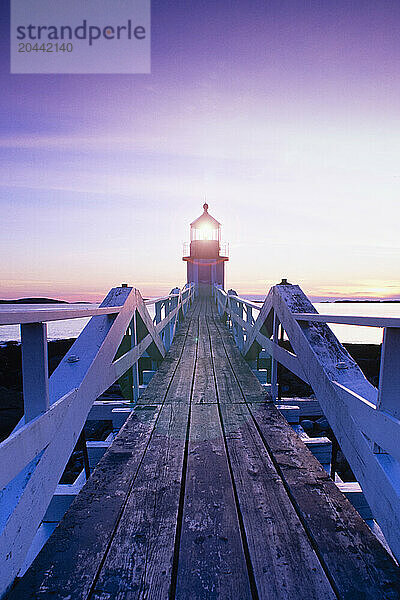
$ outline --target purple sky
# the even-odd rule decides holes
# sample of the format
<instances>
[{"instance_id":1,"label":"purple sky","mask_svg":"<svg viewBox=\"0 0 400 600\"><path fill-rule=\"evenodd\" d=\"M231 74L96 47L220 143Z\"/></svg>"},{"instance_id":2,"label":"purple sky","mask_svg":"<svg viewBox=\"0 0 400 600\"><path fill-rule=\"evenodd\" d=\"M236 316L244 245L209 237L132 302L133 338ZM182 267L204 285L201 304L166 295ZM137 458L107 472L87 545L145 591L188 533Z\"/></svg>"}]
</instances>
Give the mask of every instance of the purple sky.
<instances>
[{"instance_id":1,"label":"purple sky","mask_svg":"<svg viewBox=\"0 0 400 600\"><path fill-rule=\"evenodd\" d=\"M152 1L152 74L124 76L9 75L8 13L1 7L0 182L0 298L43 294L67 298L101 298L111 286L127 281L149 295L164 292L186 280L181 243L188 238L188 224L199 214L206 194L211 213L223 224L223 233L231 248L227 285L241 292L261 293L285 276L315 296L359 296L400 297L400 245L398 232L400 217L400 74L400 2L389 1L274 1Z\"/></svg>"}]
</instances>

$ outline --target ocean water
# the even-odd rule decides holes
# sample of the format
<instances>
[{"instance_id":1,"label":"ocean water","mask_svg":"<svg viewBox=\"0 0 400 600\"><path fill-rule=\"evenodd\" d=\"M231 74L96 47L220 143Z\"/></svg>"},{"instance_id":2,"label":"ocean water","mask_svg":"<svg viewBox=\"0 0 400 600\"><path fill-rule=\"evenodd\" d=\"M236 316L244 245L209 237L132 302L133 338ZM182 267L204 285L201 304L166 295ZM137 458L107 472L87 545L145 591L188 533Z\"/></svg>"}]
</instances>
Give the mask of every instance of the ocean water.
<instances>
[{"instance_id":1,"label":"ocean water","mask_svg":"<svg viewBox=\"0 0 400 600\"><path fill-rule=\"evenodd\" d=\"M80 318L78 319L71 319L49 322L47 325L48 339L49 341L74 338L77 338L91 318ZM67 310L71 308L71 305L43 304L27 304L21 305L9 304L2 304L0 307L0 312L11 311L19 311L24 308L31 309L45 308ZM0 325L0 344L10 341L15 341L20 342L21 338L19 325ZM99 304L85 304L81 308L97 308ZM152 305L147 307L152 318L154 318L155 311Z\"/></svg>"},{"instance_id":2,"label":"ocean water","mask_svg":"<svg viewBox=\"0 0 400 600\"><path fill-rule=\"evenodd\" d=\"M395 317L400 318L400 303L359 303L314 303L316 309L320 314L331 315L372 316L377 317ZM381 344L383 335L383 328L335 324L329 324L332 330L341 342L348 343Z\"/></svg>"},{"instance_id":3,"label":"ocean water","mask_svg":"<svg viewBox=\"0 0 400 600\"><path fill-rule=\"evenodd\" d=\"M400 318L400 303L380 303L359 302L355 303L314 303L315 307L320 314L395 317ZM379 328L331 324L330 326L340 341L344 343L358 343L381 344L383 331ZM75 338L78 336L90 319L87 318L48 322L48 340ZM0 325L0 343L11 341L20 341L20 327L16 325ZM38 308L39 305L5 305L0 305L0 312L12 310L21 310L21 308ZM70 308L70 305L55 305L62 310ZM152 317L154 316L154 307L150 305L148 309ZM85 305L85 307L96 307L99 305ZM55 308L54 304L47 306L51 308ZM254 296L248 298L254 301ZM39 306L46 309L46 305Z\"/></svg>"},{"instance_id":4,"label":"ocean water","mask_svg":"<svg viewBox=\"0 0 400 600\"><path fill-rule=\"evenodd\" d=\"M361 302L345 303L321 302L313 304L319 314L330 315L368 316L383 317L395 317L400 318L400 303L383 303ZM378 344L382 343L383 332L382 328L336 324L328 324L340 342L345 343Z\"/></svg>"}]
</instances>

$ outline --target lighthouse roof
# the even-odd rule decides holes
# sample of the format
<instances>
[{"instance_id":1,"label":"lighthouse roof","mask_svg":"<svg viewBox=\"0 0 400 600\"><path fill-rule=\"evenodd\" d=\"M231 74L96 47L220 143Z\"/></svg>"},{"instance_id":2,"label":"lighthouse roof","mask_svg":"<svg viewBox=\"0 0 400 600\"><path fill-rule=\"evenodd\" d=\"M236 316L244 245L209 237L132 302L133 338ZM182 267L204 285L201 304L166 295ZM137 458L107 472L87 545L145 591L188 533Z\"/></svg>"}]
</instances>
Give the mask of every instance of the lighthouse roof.
<instances>
[{"instance_id":1,"label":"lighthouse roof","mask_svg":"<svg viewBox=\"0 0 400 600\"><path fill-rule=\"evenodd\" d=\"M193 221L190 225L193 227L200 225L204 223L209 223L215 226L220 227L221 224L213 217L208 213L208 205L206 202L203 206L204 211L203 214Z\"/></svg>"}]
</instances>

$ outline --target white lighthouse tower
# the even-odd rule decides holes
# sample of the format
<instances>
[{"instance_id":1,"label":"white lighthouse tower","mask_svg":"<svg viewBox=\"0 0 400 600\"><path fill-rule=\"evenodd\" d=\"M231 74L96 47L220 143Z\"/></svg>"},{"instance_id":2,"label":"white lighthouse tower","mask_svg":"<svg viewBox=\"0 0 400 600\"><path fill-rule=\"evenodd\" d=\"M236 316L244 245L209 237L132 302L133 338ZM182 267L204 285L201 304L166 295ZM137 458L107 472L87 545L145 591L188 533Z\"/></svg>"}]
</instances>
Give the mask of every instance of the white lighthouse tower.
<instances>
[{"instance_id":1,"label":"white lighthouse tower","mask_svg":"<svg viewBox=\"0 0 400 600\"><path fill-rule=\"evenodd\" d=\"M190 228L190 248L189 253L184 251L183 261L187 262L187 283L195 283L203 287L209 287L216 283L224 288L225 264L229 259L225 247L221 243L221 224L213 217L208 212L208 205L206 202L203 206L204 213L191 223Z\"/></svg>"}]
</instances>

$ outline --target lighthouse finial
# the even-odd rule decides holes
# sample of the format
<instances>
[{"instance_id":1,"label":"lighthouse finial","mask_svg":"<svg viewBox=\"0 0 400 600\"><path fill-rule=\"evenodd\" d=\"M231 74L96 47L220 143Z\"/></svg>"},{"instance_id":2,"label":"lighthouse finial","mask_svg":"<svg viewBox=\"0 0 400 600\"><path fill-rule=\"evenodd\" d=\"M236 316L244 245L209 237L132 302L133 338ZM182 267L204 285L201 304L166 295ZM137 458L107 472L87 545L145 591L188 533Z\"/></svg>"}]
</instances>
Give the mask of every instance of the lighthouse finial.
<instances>
[{"instance_id":1,"label":"lighthouse finial","mask_svg":"<svg viewBox=\"0 0 400 600\"><path fill-rule=\"evenodd\" d=\"M204 212L207 212L208 210L208 205L206 201L203 206Z\"/></svg>"}]
</instances>

